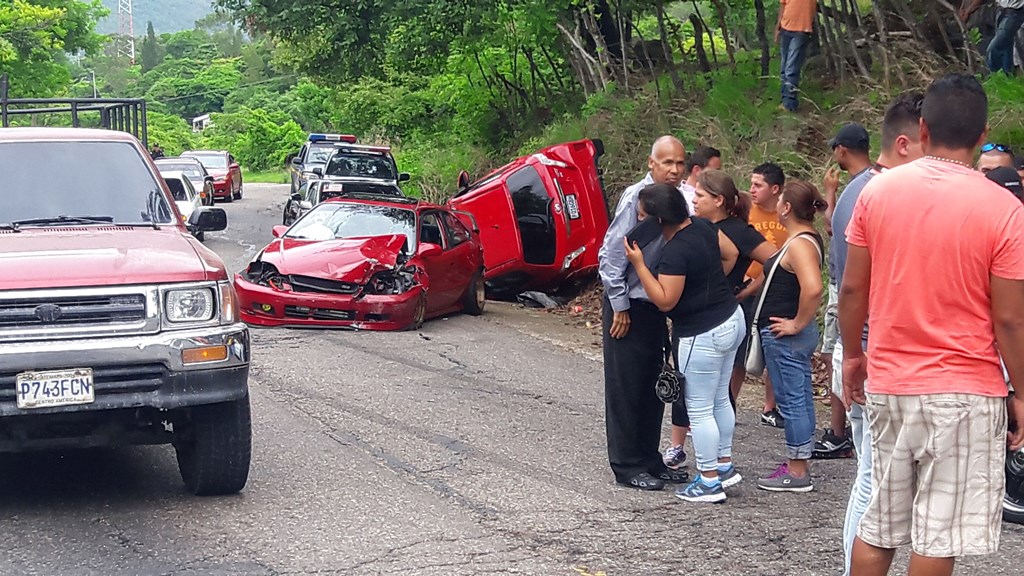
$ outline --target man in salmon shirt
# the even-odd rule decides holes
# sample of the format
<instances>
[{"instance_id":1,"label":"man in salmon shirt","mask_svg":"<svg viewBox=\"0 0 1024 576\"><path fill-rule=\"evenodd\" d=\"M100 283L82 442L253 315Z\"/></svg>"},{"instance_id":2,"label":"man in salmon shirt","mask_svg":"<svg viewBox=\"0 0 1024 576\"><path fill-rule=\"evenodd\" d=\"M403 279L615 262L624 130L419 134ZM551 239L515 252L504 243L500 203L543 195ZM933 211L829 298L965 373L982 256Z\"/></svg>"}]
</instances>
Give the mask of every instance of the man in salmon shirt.
<instances>
[{"instance_id":1,"label":"man in salmon shirt","mask_svg":"<svg viewBox=\"0 0 1024 576\"><path fill-rule=\"evenodd\" d=\"M1006 449L1024 447L1024 399L1008 393L998 354L1003 356L1011 382L1024 382L1024 235L1024 205L971 166L974 153L987 134L987 98L979 82L971 75L951 74L934 81L927 91L921 108L920 141L926 157L874 176L859 196L847 232L848 254L840 292L840 330L844 347L843 375L845 403L864 405L872 437L872 493L853 546L851 573L858 576L887 575L897 547L912 545L908 576L943 576L952 574L957 556L991 554L998 550L1005 479L1004 468ZM871 332L866 359L860 339L870 309Z\"/></svg>"},{"instance_id":2,"label":"man in salmon shirt","mask_svg":"<svg viewBox=\"0 0 1024 576\"><path fill-rule=\"evenodd\" d=\"M799 85L801 70L805 60L813 31L817 5L816 0L780 0L779 17L775 32L775 41L780 42L782 107L789 112L796 111L798 105L797 90Z\"/></svg>"}]
</instances>

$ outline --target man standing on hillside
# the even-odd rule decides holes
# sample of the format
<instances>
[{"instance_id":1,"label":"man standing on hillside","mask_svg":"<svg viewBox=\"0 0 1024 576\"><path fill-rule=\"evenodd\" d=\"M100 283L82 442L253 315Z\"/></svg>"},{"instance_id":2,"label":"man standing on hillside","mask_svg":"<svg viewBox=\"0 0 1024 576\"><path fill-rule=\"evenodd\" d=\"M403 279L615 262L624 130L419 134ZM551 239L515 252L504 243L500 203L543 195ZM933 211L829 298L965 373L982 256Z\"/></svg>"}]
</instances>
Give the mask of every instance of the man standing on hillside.
<instances>
[{"instance_id":1,"label":"man standing on hillside","mask_svg":"<svg viewBox=\"0 0 1024 576\"><path fill-rule=\"evenodd\" d=\"M786 179L782 168L773 163L764 163L754 168L751 177L750 193L752 197L752 204L749 216L749 223L769 242L779 249L788 240L788 230L778 221L777 206ZM738 399L742 385L746 375L744 352L747 348L751 323L755 311L757 295L762 285L763 266L757 262L752 262L746 274L751 280L747 287L736 294L746 317L747 333L739 349L730 382L730 391L734 403ZM765 373L765 399L761 419L762 424L778 428L784 428L784 420L777 408L770 380Z\"/></svg>"},{"instance_id":2,"label":"man standing on hillside","mask_svg":"<svg viewBox=\"0 0 1024 576\"><path fill-rule=\"evenodd\" d=\"M1007 75L1012 77L1015 73L1014 55L1016 38L1018 32L1024 24L1024 0L996 0L996 6L1000 8L995 35L989 43L986 53L986 64L992 72L1002 71ZM965 23L971 15L988 0L972 0L970 4L960 10L959 15Z\"/></svg>"},{"instance_id":3,"label":"man standing on hillside","mask_svg":"<svg viewBox=\"0 0 1024 576\"><path fill-rule=\"evenodd\" d=\"M923 155L919 135L920 113L923 96L921 92L908 92L899 96L886 110L882 126L881 152L874 167L860 172L851 180L836 204L833 216L834 231L829 254L830 273L836 280L837 286L841 287L848 251L846 239L846 232L859 196L870 179L883 171L912 162ZM843 532L844 554L844 576L849 576L852 548L856 532L871 495L871 436L865 420L863 407L857 404L846 406L851 427L851 436L859 458L857 472L848 503ZM837 359L832 368L832 412L845 411L842 402L842 371L843 345L841 340L836 342L834 354ZM867 330L865 326L863 337L866 344ZM816 445L815 454L820 449Z\"/></svg>"},{"instance_id":4,"label":"man standing on hillside","mask_svg":"<svg viewBox=\"0 0 1024 576\"><path fill-rule=\"evenodd\" d=\"M775 32L775 41L780 43L782 108L793 113L798 107L797 89L799 85L801 71L814 28L817 5L816 0L780 0L779 16Z\"/></svg>"},{"instance_id":5,"label":"man standing on hillside","mask_svg":"<svg viewBox=\"0 0 1024 576\"><path fill-rule=\"evenodd\" d=\"M648 162L649 171L644 179L623 192L599 253L599 273L604 289L602 318L607 440L610 465L619 484L643 490L662 490L666 482L683 483L688 479L686 472L671 470L666 466L659 451L664 405L654 391L664 360L663 353L667 336L666 317L649 299L626 255L624 238L639 222L639 191L651 184L670 184L680 189L684 175L685 151L681 142L673 136L663 136L654 143ZM666 242L659 233L654 240L641 247L648 266L655 267ZM673 424L684 427L683 438L689 425L684 406L673 405Z\"/></svg>"},{"instance_id":6,"label":"man standing on hillside","mask_svg":"<svg viewBox=\"0 0 1024 576\"><path fill-rule=\"evenodd\" d=\"M873 167L869 154L869 136L867 131L860 123L848 123L841 128L829 143L833 153L833 159L841 170L851 175L850 181L841 196L857 196L867 180L867 176ZM831 428L824 430L821 439L816 442L811 457L818 459L827 459L851 456L853 445L846 432L846 413L841 404L841 395L830 392ZM835 267L837 241L830 241L828 297L826 306L823 339L821 354L830 372L832 368L833 353L838 337L837 313L838 309L838 282L841 273ZM838 174L834 169L830 169L824 181L825 195L829 207L826 212L826 226L831 234L833 212L837 205L836 195L839 183Z\"/></svg>"},{"instance_id":7,"label":"man standing on hillside","mask_svg":"<svg viewBox=\"0 0 1024 576\"><path fill-rule=\"evenodd\" d=\"M1024 205L970 166L987 130L987 98L981 84L970 74L949 74L930 84L921 109L920 138L926 157L874 176L858 199L847 233L848 253L840 293L840 321L843 350L844 400L866 406L872 439L872 494L853 545L851 573L860 576L887 575L897 547L912 545L908 576L946 576L952 574L957 557L994 553L998 550L1005 483L1005 450L1024 446L1024 399L1008 393L1000 363L1001 354L1012 383L1024 383L1024 236ZM870 309L871 329L866 358L862 347L862 333ZM1017 426L1008 434L1008 420Z\"/></svg>"}]
</instances>

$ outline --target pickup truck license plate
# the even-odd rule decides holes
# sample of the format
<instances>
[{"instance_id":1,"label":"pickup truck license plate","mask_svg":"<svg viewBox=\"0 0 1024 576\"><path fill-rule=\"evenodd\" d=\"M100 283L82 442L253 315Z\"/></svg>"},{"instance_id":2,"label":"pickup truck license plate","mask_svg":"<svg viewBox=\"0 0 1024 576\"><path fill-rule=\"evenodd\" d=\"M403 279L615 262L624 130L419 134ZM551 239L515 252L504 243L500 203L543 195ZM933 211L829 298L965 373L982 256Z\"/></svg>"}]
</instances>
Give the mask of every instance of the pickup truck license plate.
<instances>
[{"instance_id":1,"label":"pickup truck license plate","mask_svg":"<svg viewBox=\"0 0 1024 576\"><path fill-rule=\"evenodd\" d=\"M565 198L566 209L570 219L572 220L581 219L580 210L578 204L577 197L572 194L568 194Z\"/></svg>"},{"instance_id":2,"label":"pickup truck license plate","mask_svg":"<svg viewBox=\"0 0 1024 576\"><path fill-rule=\"evenodd\" d=\"M16 388L17 406L22 409L49 407L91 403L95 401L93 371L90 367L74 369L19 373L16 377Z\"/></svg>"}]
</instances>

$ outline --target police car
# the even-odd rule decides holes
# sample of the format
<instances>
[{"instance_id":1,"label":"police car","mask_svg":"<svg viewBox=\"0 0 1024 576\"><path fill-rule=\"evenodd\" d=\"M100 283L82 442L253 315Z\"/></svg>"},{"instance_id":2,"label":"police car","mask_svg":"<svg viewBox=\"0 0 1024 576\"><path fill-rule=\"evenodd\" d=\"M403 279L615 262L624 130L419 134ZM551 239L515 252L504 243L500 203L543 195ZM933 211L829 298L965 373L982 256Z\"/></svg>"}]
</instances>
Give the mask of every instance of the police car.
<instances>
[{"instance_id":1,"label":"police car","mask_svg":"<svg viewBox=\"0 0 1024 576\"><path fill-rule=\"evenodd\" d=\"M312 133L307 136L307 141L298 153L288 161L287 165L291 181L291 194L296 193L305 182L316 177L314 170L318 169L322 172L326 166L327 161L334 151L335 145L340 143L355 144L358 139L353 135Z\"/></svg>"}]
</instances>

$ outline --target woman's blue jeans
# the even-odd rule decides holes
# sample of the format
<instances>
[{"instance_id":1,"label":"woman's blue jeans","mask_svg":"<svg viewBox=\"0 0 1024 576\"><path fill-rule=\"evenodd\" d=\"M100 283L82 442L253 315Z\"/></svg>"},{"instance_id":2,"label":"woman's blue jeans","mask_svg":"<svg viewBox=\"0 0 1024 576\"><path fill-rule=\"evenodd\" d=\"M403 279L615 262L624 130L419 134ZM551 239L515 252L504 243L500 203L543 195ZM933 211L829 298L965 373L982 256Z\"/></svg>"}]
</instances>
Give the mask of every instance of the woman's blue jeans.
<instances>
[{"instance_id":1,"label":"woman's blue jeans","mask_svg":"<svg viewBox=\"0 0 1024 576\"><path fill-rule=\"evenodd\" d=\"M819 335L817 324L813 322L796 335L778 337L768 328L760 328L765 363L772 383L778 408L785 421L786 454L789 459L802 460L811 458L814 443L815 417L811 375L811 358L817 346Z\"/></svg>"},{"instance_id":2,"label":"woman's blue jeans","mask_svg":"<svg viewBox=\"0 0 1024 576\"><path fill-rule=\"evenodd\" d=\"M729 397L729 384L736 353L745 333L743 311L737 306L732 316L720 325L694 337L680 338L677 345L678 365L685 376L684 394L691 425L692 439L696 457L696 466L699 471L717 471L718 458L731 458L732 443L735 425L735 416Z\"/></svg>"}]
</instances>

